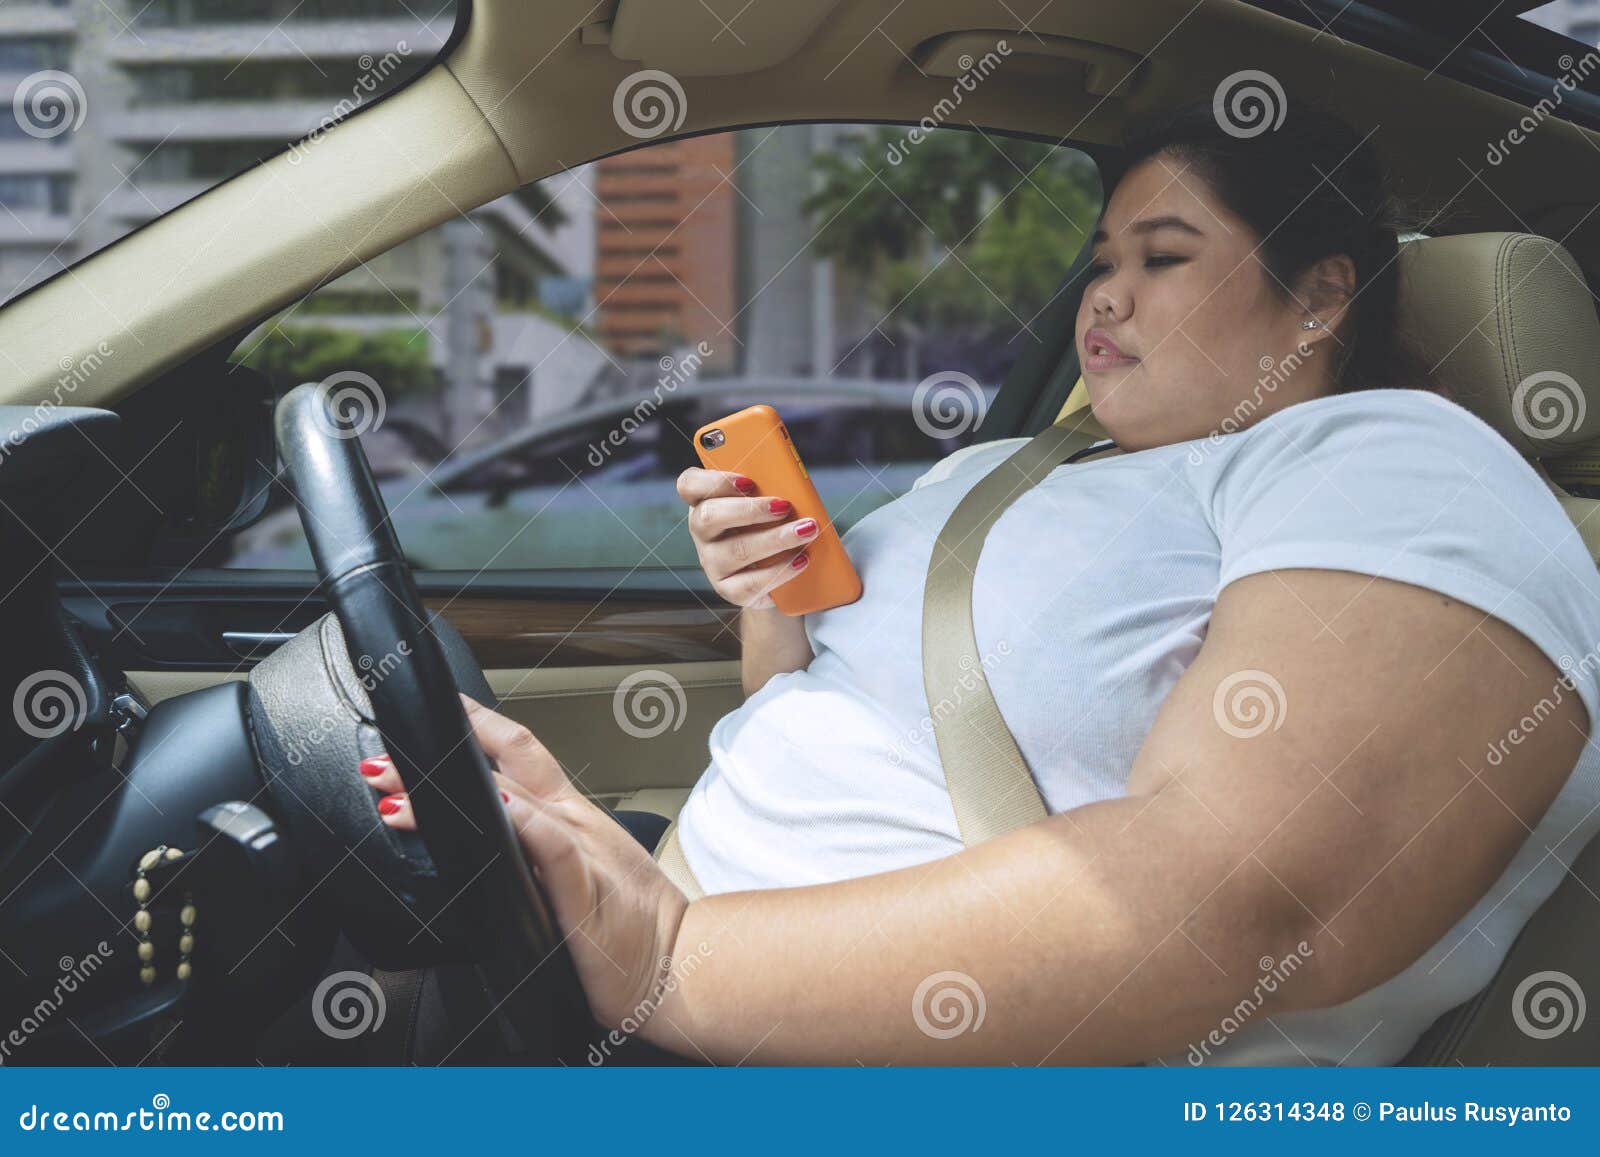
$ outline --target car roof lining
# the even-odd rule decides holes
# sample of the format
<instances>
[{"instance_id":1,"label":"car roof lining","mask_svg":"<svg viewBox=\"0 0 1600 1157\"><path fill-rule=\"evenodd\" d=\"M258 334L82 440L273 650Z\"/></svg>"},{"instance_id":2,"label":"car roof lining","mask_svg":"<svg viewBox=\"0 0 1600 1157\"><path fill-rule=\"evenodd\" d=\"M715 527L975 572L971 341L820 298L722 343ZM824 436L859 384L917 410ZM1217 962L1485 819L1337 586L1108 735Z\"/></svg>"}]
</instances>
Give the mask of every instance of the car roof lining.
<instances>
[{"instance_id":1,"label":"car roof lining","mask_svg":"<svg viewBox=\"0 0 1600 1157\"><path fill-rule=\"evenodd\" d=\"M1489 166L1484 150L1530 115L1526 107L1341 40L1237 0L1136 0L1050 4L1026 24L1001 0L789 0L709 7L730 27L701 47L646 32L668 18L586 0L473 0L471 17L447 58L394 95L345 120L296 155L282 154L198 198L0 311L0 345L13 363L0 384L0 402L57 401L63 366L107 343L116 352L71 391L71 405L105 405L358 264L451 217L551 173L656 141L756 124L933 120L1115 150L1132 118L1212 94L1221 78L1268 60L1290 101L1321 102L1374 135L1402 196L1453 208L1430 232L1514 229L1557 235L1593 277L1600 268L1600 235L1582 191L1600 189L1600 134L1552 116L1516 146L1513 164ZM676 129L649 142L625 131L614 111L614 95L629 76L671 60L685 97ZM969 87L951 78L948 63L930 69L947 37L977 32L1007 41L1003 64ZM686 19L701 0L647 0ZM776 63L745 71L738 61L764 60L776 44L788 50Z\"/></svg>"}]
</instances>

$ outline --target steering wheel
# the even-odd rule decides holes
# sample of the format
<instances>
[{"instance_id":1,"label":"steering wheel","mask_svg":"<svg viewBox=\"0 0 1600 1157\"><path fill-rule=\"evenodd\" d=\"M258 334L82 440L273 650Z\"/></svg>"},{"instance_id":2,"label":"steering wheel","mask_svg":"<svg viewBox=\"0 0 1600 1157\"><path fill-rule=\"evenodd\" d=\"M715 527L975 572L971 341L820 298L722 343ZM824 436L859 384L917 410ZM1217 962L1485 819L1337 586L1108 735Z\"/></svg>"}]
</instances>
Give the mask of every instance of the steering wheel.
<instances>
[{"instance_id":1,"label":"steering wheel","mask_svg":"<svg viewBox=\"0 0 1600 1157\"><path fill-rule=\"evenodd\" d=\"M474 963L509 1048L546 1061L577 1054L595 1034L594 1022L548 904L525 860L485 758L472 735L445 650L453 649L459 672L465 648L457 634L425 610L353 425L323 386L307 383L286 394L276 409L276 439L331 615L281 647L251 674L251 713L267 782L313 888L330 891L338 917L352 943L383 969L410 968L449 961ZM400 833L380 822L374 794L356 770L360 759L384 751L392 757L405 783L420 832Z\"/></svg>"}]
</instances>

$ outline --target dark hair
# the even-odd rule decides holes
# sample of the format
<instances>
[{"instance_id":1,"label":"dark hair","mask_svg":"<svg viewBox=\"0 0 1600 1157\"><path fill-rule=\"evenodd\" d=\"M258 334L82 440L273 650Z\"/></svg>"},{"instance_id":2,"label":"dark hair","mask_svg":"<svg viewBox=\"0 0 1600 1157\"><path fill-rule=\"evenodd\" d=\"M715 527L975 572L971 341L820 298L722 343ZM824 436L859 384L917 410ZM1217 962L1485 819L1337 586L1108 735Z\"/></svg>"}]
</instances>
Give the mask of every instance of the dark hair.
<instances>
[{"instance_id":1,"label":"dark hair","mask_svg":"<svg viewBox=\"0 0 1600 1157\"><path fill-rule=\"evenodd\" d=\"M1235 123L1228 110L1209 102L1187 105L1136 128L1123 153L1128 168L1163 153L1203 178L1219 200L1261 238L1258 254L1277 293L1287 301L1298 278L1318 260L1341 253L1352 259L1356 276L1356 293L1338 335L1339 350L1332 375L1336 392L1385 387L1438 389L1424 359L1398 330L1398 235L1407 228L1371 141L1325 110L1311 105L1288 105L1281 125Z\"/></svg>"}]
</instances>

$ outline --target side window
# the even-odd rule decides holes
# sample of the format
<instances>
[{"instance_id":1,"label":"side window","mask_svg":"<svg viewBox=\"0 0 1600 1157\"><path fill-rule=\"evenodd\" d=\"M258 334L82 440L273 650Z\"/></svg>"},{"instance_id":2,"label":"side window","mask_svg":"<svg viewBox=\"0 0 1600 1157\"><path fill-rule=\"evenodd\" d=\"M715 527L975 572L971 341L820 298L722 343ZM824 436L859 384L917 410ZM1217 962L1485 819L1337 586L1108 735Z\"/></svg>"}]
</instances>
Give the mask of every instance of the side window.
<instances>
[{"instance_id":1,"label":"side window","mask_svg":"<svg viewBox=\"0 0 1600 1157\"><path fill-rule=\"evenodd\" d=\"M701 424L760 401L782 413L830 513L842 530L901 493L942 456L966 444L1099 213L1099 178L1090 159L1075 150L956 129L800 125L741 130L639 148L524 188L384 254L274 317L241 343L235 358L268 374L279 389L322 381L357 423L408 557L425 570L691 566L696 562L673 479L696 461L689 437ZM226 566L253 568L307 567L310 559L292 506L280 492L263 520L234 537Z\"/></svg>"}]
</instances>

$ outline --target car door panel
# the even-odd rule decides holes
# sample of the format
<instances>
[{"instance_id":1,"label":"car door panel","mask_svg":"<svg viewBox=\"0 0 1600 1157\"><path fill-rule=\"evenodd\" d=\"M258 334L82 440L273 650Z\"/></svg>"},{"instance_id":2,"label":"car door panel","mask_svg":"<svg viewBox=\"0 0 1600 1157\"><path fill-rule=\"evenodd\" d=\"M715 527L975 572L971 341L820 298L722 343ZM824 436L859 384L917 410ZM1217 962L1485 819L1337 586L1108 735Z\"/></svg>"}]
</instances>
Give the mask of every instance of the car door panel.
<instances>
[{"instance_id":1,"label":"car door panel","mask_svg":"<svg viewBox=\"0 0 1600 1157\"><path fill-rule=\"evenodd\" d=\"M491 586L435 574L417 577L427 606L453 624L473 651L507 714L531 727L588 793L610 801L641 791L690 787L707 764L708 736L715 722L742 702L736 609L687 585L669 572L640 572L624 591L608 573L545 572L539 575L496 575ZM243 679L262 654L327 612L310 575L233 571L190 576L170 587L158 579L113 578L63 583L62 596L92 646L111 667L126 672L131 687L150 704L227 680Z\"/></svg>"}]
</instances>

